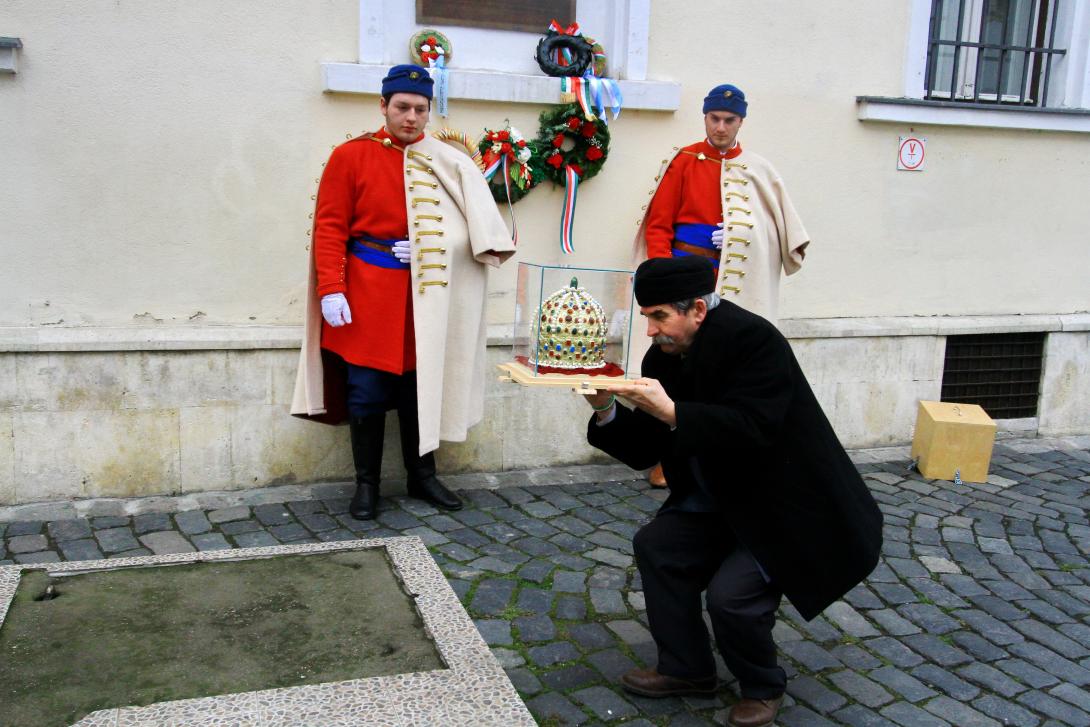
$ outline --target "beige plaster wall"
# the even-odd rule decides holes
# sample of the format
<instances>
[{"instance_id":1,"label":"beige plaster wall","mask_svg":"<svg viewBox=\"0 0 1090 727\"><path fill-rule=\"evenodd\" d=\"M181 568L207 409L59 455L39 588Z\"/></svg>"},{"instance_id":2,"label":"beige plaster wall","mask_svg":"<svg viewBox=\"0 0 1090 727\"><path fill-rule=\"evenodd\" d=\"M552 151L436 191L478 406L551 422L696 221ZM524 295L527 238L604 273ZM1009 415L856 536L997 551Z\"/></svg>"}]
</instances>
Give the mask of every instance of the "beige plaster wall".
<instances>
[{"instance_id":1,"label":"beige plaster wall","mask_svg":"<svg viewBox=\"0 0 1090 727\"><path fill-rule=\"evenodd\" d=\"M311 193L331 144L379 124L376 97L322 94L318 63L357 58L358 0L226 4L209 0L167 4L96 0L78 3L6 0L0 13L0 33L23 38L19 74L0 77L0 157L2 161L0 326L95 325L136 323L298 323ZM625 264L637 217L658 164L673 146L702 138L700 104L707 87L728 79L746 89L752 105L741 142L775 161L814 240L805 268L785 286L782 317L1070 312L1090 309L1083 276L1090 265L1076 194L1090 186L1088 140L1081 134L934 127L913 129L929 139L926 172L895 171L896 137L911 130L896 124L862 123L855 118L856 94L901 95L909 3L686 2L657 0L652 5L648 76L682 83L682 107L676 114L627 110L613 126L613 152L603 172L581 188L576 228L577 252L562 262L585 266ZM517 205L522 260L560 262L557 234L561 191L543 186ZM473 134L507 119L527 133L537 131L537 105L454 102L449 124ZM490 317L495 324L511 319L514 265L495 274ZM697 33L715 17L732 31L724 36Z\"/></svg>"}]
</instances>

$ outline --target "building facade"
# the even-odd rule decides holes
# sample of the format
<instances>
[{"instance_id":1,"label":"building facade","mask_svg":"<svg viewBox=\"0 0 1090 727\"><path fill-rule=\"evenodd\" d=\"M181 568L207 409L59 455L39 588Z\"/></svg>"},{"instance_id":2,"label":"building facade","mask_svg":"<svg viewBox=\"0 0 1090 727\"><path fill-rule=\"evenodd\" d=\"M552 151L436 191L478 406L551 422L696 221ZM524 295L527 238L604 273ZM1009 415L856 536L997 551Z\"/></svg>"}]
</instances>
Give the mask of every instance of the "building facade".
<instances>
[{"instance_id":1,"label":"building facade","mask_svg":"<svg viewBox=\"0 0 1090 727\"><path fill-rule=\"evenodd\" d=\"M415 0L170 4L9 0L0 10L0 312L0 505L87 496L132 496L347 478L351 468L346 430L294 420L287 413L300 337L312 195L331 145L381 125L376 94L386 66L408 60L408 37L418 29ZM518 260L586 267L623 267L654 176L672 148L702 139L701 100L709 87L728 81L745 89L750 105L740 142L775 163L813 240L802 271L784 281L779 321L844 444L857 447L908 442L920 399L939 399L951 381L951 350L977 352L959 396L988 383L992 396L1019 398L1000 427L1047 436L1090 432L1090 261L1081 199L1090 183L1090 0L911 0L809 4L727 0L695 4L672 0L577 0L574 11L583 29L602 43L626 99L603 172L580 187L573 254L562 254L558 234L563 191L543 185L515 207L520 233ZM432 117L432 130L448 125L473 137L506 121L533 137L541 109L559 101L559 82L541 74L531 57L540 32L439 25L452 41L449 118ZM495 381L487 392L486 417L465 442L440 448L441 469L492 471L596 460L583 435L587 405L567 392L539 392ZM491 273L489 303L490 361L509 359L516 269L513 264ZM1026 364L1021 388L987 379L991 350L1009 370ZM1010 353L1007 340L998 334L1030 342Z\"/></svg>"}]
</instances>

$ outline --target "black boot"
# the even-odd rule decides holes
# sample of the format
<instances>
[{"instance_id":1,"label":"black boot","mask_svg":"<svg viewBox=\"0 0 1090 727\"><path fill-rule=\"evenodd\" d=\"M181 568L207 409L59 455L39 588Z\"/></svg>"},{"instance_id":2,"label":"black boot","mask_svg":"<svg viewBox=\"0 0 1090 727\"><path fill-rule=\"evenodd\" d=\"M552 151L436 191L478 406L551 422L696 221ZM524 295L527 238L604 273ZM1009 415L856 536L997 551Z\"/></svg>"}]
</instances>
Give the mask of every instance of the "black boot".
<instances>
[{"instance_id":1,"label":"black boot","mask_svg":"<svg viewBox=\"0 0 1090 727\"><path fill-rule=\"evenodd\" d=\"M406 412L407 407L399 410L399 421L402 455L407 474L407 494L411 497L422 499L444 510L460 510L463 504L457 495L448 490L436 476L435 455L431 452L419 457L419 433L415 400L414 406Z\"/></svg>"},{"instance_id":2,"label":"black boot","mask_svg":"<svg viewBox=\"0 0 1090 727\"><path fill-rule=\"evenodd\" d=\"M352 517L359 520L369 520L374 518L377 513L385 422L385 412L359 418L353 418L350 422L351 442L356 476L356 490L349 507L349 512Z\"/></svg>"}]
</instances>

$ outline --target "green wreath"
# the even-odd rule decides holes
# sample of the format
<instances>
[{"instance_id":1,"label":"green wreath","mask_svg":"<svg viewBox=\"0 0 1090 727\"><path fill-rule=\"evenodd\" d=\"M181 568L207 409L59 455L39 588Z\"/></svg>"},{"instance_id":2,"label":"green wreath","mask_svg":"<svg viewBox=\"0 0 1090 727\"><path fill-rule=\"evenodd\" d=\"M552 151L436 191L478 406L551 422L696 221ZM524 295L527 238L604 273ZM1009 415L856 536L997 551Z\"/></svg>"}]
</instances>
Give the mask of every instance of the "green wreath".
<instances>
[{"instance_id":1,"label":"green wreath","mask_svg":"<svg viewBox=\"0 0 1090 727\"><path fill-rule=\"evenodd\" d=\"M486 129L477 146L485 169L491 168L498 159L500 166L487 181L493 197L497 202L506 202L510 192L510 202L515 203L524 197L545 178L540 145L535 141L523 140L517 129L507 127L497 131ZM503 157L507 157L509 182L505 183L502 164Z\"/></svg>"},{"instance_id":2,"label":"green wreath","mask_svg":"<svg viewBox=\"0 0 1090 727\"><path fill-rule=\"evenodd\" d=\"M544 174L556 184L564 186L566 182L566 166L572 166L582 182L594 177L604 164L608 155L610 137L607 125L601 120L587 121L578 103L572 103L544 111L540 117L540 127L537 142L544 158ZM574 146L565 152L563 145L565 139L574 140Z\"/></svg>"}]
</instances>

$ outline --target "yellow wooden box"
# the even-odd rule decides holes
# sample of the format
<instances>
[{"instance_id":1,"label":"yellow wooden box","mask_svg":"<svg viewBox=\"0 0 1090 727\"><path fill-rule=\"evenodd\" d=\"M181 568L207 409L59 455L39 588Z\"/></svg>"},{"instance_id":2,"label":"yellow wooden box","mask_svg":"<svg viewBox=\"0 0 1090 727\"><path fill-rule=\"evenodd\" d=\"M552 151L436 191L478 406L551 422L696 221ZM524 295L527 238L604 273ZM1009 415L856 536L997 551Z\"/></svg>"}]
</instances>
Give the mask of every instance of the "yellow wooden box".
<instances>
[{"instance_id":1,"label":"yellow wooden box","mask_svg":"<svg viewBox=\"0 0 1090 727\"><path fill-rule=\"evenodd\" d=\"M918 470L928 479L954 480L958 472L962 481L982 483L986 481L996 432L996 424L979 405L929 401L920 401L911 452L914 460L918 458Z\"/></svg>"}]
</instances>

